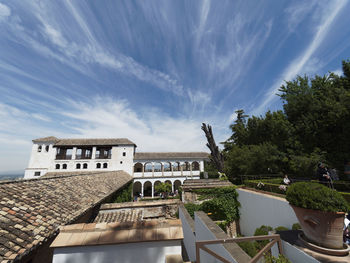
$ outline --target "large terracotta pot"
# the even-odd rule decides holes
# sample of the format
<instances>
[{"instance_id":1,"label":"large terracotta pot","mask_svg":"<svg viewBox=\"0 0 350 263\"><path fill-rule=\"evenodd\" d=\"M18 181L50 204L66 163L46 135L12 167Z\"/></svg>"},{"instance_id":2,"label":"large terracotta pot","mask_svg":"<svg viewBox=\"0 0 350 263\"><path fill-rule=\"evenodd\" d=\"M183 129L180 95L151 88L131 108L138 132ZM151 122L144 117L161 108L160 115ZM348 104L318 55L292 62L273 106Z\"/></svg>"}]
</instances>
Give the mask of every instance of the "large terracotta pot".
<instances>
[{"instance_id":1,"label":"large terracotta pot","mask_svg":"<svg viewBox=\"0 0 350 263\"><path fill-rule=\"evenodd\" d=\"M345 212L326 212L317 210L307 209L296 207L292 205L292 207L298 219L304 233L304 234L308 240L317 245L328 248L337 249L343 249L343 231Z\"/></svg>"}]
</instances>

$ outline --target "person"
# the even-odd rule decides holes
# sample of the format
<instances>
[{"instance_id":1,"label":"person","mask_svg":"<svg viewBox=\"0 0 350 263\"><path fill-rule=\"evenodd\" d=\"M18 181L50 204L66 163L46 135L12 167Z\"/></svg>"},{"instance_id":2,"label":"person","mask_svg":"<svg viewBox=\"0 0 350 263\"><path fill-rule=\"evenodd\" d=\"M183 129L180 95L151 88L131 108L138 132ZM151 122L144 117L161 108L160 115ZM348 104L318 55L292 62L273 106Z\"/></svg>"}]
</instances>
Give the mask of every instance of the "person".
<instances>
[{"instance_id":1,"label":"person","mask_svg":"<svg viewBox=\"0 0 350 263\"><path fill-rule=\"evenodd\" d=\"M287 174L285 174L285 176L283 180L283 182L285 185L289 185L291 183L290 179L289 179Z\"/></svg>"},{"instance_id":2,"label":"person","mask_svg":"<svg viewBox=\"0 0 350 263\"><path fill-rule=\"evenodd\" d=\"M329 185L330 179L330 177L328 172L324 164L325 163L320 162L318 167L317 172L318 179L320 183Z\"/></svg>"}]
</instances>

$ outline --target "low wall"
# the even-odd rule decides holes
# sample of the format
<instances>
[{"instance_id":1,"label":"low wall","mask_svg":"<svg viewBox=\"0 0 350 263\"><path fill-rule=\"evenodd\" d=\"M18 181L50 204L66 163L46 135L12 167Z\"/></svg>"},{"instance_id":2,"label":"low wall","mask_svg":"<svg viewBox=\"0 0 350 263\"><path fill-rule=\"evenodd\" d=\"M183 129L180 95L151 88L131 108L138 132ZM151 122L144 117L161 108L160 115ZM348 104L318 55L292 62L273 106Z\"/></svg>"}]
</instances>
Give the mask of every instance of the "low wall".
<instances>
[{"instance_id":1,"label":"low wall","mask_svg":"<svg viewBox=\"0 0 350 263\"><path fill-rule=\"evenodd\" d=\"M195 243L196 239L195 234L195 226L194 221L191 217L186 209L183 205L179 205L179 218L181 219L183 231L184 238L183 241L188 257L190 261L196 261Z\"/></svg>"},{"instance_id":2,"label":"low wall","mask_svg":"<svg viewBox=\"0 0 350 263\"><path fill-rule=\"evenodd\" d=\"M266 225L270 226L274 228L279 226L283 226L291 229L293 224L298 222L294 212L288 202L283 198L257 192L245 189L237 189L238 195L239 193L238 200L241 204L240 211L240 229L241 233L245 236L253 236L256 228L260 227L262 225Z\"/></svg>"}]
</instances>

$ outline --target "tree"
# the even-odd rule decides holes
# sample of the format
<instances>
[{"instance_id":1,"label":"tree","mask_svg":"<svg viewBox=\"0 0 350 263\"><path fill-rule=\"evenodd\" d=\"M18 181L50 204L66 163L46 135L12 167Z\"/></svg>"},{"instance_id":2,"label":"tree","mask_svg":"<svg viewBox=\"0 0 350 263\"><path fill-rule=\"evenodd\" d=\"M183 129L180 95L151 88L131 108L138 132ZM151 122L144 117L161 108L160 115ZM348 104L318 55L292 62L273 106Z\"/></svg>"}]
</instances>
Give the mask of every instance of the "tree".
<instances>
[{"instance_id":1,"label":"tree","mask_svg":"<svg viewBox=\"0 0 350 263\"><path fill-rule=\"evenodd\" d=\"M220 151L218 147L215 142L214 136L213 135L211 126L204 123L202 123L202 127L201 128L204 132L206 136L208 143L206 144L209 149L210 149L211 153L211 157L216 167L219 172L223 172L224 168L224 159L223 155Z\"/></svg>"},{"instance_id":2,"label":"tree","mask_svg":"<svg viewBox=\"0 0 350 263\"><path fill-rule=\"evenodd\" d=\"M163 193L166 198L169 192L170 193L172 191L172 187L171 183L165 182L164 183L156 184L154 188L155 188L155 191L159 193Z\"/></svg>"}]
</instances>

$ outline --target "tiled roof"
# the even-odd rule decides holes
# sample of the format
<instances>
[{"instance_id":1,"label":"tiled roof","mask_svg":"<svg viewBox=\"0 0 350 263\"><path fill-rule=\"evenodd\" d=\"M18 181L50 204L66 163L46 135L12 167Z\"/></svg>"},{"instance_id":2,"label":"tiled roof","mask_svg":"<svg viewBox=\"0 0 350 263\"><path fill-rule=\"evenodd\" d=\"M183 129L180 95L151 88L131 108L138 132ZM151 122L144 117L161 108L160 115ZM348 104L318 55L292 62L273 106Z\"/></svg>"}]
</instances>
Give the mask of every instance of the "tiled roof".
<instances>
[{"instance_id":1,"label":"tiled roof","mask_svg":"<svg viewBox=\"0 0 350 263\"><path fill-rule=\"evenodd\" d=\"M3 260L17 260L30 253L56 234L59 226L74 222L75 220L104 199L132 180L130 175L122 171L114 172L101 172L100 174L67 176L22 180L0 183L0 263Z\"/></svg>"},{"instance_id":2,"label":"tiled roof","mask_svg":"<svg viewBox=\"0 0 350 263\"><path fill-rule=\"evenodd\" d=\"M87 138L83 139L79 138L61 139L51 136L49 137L40 138L32 140L34 143L41 142L55 142L55 146L104 146L123 145L135 145L136 147L136 144L126 138Z\"/></svg>"},{"instance_id":3,"label":"tiled roof","mask_svg":"<svg viewBox=\"0 0 350 263\"><path fill-rule=\"evenodd\" d=\"M100 212L93 222L98 223L105 223L124 222L137 222L142 221L143 214L143 210L141 209L128 209L126 210L117 211L111 212Z\"/></svg>"},{"instance_id":4,"label":"tiled roof","mask_svg":"<svg viewBox=\"0 0 350 263\"><path fill-rule=\"evenodd\" d=\"M158 220L143 222L105 223L97 223L68 225L61 228L60 234L56 238L51 245L52 248L65 247L101 245L106 245L141 242L173 240L183 240L183 232L181 222L178 218L174 220Z\"/></svg>"},{"instance_id":5,"label":"tiled roof","mask_svg":"<svg viewBox=\"0 0 350 263\"><path fill-rule=\"evenodd\" d=\"M154 160L159 159L157 160L168 159L209 159L209 153L203 152L138 152L137 154L136 152L134 159L139 160Z\"/></svg>"}]
</instances>

